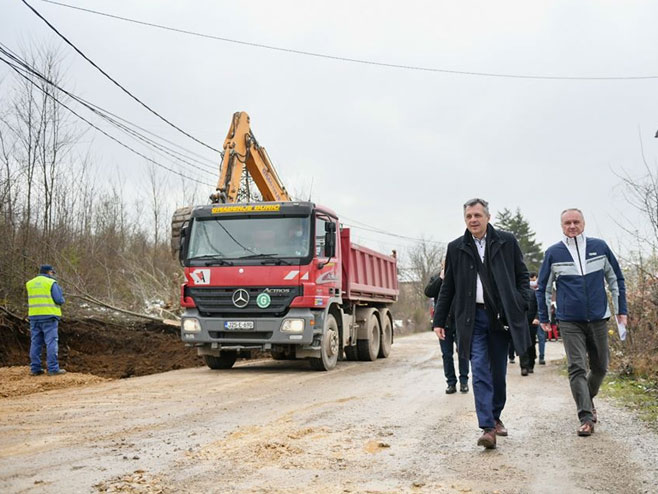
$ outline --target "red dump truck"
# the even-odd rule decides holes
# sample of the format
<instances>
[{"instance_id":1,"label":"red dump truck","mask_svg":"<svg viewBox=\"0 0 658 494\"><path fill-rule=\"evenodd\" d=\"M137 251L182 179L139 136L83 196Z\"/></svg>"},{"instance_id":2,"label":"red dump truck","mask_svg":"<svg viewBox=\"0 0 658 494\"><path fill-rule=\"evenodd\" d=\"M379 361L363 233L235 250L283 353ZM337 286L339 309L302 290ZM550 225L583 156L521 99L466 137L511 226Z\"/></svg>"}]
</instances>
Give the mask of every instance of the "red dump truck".
<instances>
[{"instance_id":1,"label":"red dump truck","mask_svg":"<svg viewBox=\"0 0 658 494\"><path fill-rule=\"evenodd\" d=\"M211 369L229 369L238 357L250 357L257 351L269 351L274 359L307 359L316 370L331 370L341 359L370 361L388 356L393 342L393 319L389 308L398 298L397 263L395 255L389 256L352 243L349 228L341 228L337 215L329 209L310 202L276 202L214 204L194 207L189 219L182 228L179 254L186 280L181 289L181 304L184 308L181 327L181 339L189 346L195 347Z\"/></svg>"}]
</instances>

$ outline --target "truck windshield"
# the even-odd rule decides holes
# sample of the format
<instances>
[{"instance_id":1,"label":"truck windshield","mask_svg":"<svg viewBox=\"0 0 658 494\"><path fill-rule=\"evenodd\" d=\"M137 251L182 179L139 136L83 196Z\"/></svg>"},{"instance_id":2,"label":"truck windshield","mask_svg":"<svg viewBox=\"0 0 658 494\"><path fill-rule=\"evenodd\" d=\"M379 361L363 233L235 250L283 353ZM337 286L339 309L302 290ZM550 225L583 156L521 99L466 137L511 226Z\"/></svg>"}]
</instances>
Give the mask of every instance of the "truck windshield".
<instances>
[{"instance_id":1,"label":"truck windshield","mask_svg":"<svg viewBox=\"0 0 658 494\"><path fill-rule=\"evenodd\" d=\"M187 260L231 259L235 260L242 259L264 263L279 258L303 258L310 255L310 217L268 217L252 218L228 217L213 218L195 218L192 224Z\"/></svg>"}]
</instances>

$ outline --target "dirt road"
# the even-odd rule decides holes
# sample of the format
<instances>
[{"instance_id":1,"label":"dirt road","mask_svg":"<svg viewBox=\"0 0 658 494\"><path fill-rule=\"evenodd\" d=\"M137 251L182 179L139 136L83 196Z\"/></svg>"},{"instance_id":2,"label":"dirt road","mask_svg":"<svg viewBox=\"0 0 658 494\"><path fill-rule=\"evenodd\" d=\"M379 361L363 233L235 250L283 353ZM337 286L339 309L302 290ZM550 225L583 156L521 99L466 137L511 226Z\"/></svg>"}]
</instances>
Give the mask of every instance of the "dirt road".
<instances>
[{"instance_id":1,"label":"dirt road","mask_svg":"<svg viewBox=\"0 0 658 494\"><path fill-rule=\"evenodd\" d=\"M517 366L509 368L508 401L503 417L511 435L500 439L498 449L485 451L475 445L478 436L472 394L445 395L437 339L430 332L397 339L390 358L372 363L341 362L336 370L325 374L309 370L304 362L245 362L226 372L197 368L4 399L0 400L0 492L7 493L188 493L211 492L234 493L570 493L652 493L658 491L658 437L633 420L628 413L601 399L597 403L601 423L592 438L577 438L575 412L565 376L559 374L557 362L538 367L534 375L521 378ZM548 359L561 359L562 343L548 343Z\"/></svg>"}]
</instances>

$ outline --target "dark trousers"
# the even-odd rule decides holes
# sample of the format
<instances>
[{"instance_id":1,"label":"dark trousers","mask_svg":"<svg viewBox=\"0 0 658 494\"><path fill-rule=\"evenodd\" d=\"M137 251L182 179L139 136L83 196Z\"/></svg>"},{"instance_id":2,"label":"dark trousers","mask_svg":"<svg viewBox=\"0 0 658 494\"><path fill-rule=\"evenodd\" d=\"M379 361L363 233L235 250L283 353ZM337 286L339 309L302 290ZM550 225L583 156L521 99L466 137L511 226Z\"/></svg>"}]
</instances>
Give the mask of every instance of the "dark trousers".
<instances>
[{"instance_id":1,"label":"dark trousers","mask_svg":"<svg viewBox=\"0 0 658 494\"><path fill-rule=\"evenodd\" d=\"M540 360L544 360L545 356L545 348L547 336L547 334L544 330L539 327L536 332L537 336L538 347L539 353L539 358Z\"/></svg>"},{"instance_id":2,"label":"dark trousers","mask_svg":"<svg viewBox=\"0 0 658 494\"><path fill-rule=\"evenodd\" d=\"M492 329L486 311L477 308L472 338L470 359L471 363L472 383L476 411L479 427L483 429L495 427L495 420L499 419L506 401L506 377L508 350L510 342L509 334L505 331Z\"/></svg>"},{"instance_id":3,"label":"dark trousers","mask_svg":"<svg viewBox=\"0 0 658 494\"><path fill-rule=\"evenodd\" d=\"M574 322L560 321L559 325L567 357L569 380L572 394L576 403L578 415L580 422L591 421L593 417L592 410L592 398L596 396L607 371L609 359L607 320L588 322Z\"/></svg>"},{"instance_id":4,"label":"dark trousers","mask_svg":"<svg viewBox=\"0 0 658 494\"><path fill-rule=\"evenodd\" d=\"M537 336L538 326L530 324L529 327L530 339L532 344L531 345L524 354L520 356L520 364L521 368L534 369L536 358L536 351L535 347L537 340ZM544 330L539 329L540 332Z\"/></svg>"},{"instance_id":5,"label":"dark trousers","mask_svg":"<svg viewBox=\"0 0 658 494\"><path fill-rule=\"evenodd\" d=\"M457 384L457 379L455 371L453 353L454 355L455 341L456 334L454 329L446 328L445 333L445 339L439 340L442 354L444 373L447 384L453 386ZM467 356L459 354L458 357L459 379L460 384L467 384L468 380L469 364Z\"/></svg>"}]
</instances>

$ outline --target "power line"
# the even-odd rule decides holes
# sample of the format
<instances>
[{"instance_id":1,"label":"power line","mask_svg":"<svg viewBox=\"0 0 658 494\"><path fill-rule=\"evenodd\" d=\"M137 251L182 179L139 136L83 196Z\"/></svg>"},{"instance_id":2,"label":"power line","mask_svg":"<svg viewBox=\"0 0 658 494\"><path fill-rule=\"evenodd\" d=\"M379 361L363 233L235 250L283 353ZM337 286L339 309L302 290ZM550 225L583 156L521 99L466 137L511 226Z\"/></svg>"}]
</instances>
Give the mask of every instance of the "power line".
<instances>
[{"instance_id":1,"label":"power line","mask_svg":"<svg viewBox=\"0 0 658 494\"><path fill-rule=\"evenodd\" d=\"M207 168L201 168L186 160L190 159L201 163L193 158L190 158L172 149L158 143L148 137L117 121L109 115L120 119L126 122L130 125L137 126L128 121L108 112L102 108L79 97L63 88L42 74L10 49L0 42L0 52L11 59L20 66L24 70L37 77L59 91L66 95L123 132L149 146L183 164L199 170L205 173L216 175L216 169L205 164L202 164ZM166 139L156 136L157 137L166 141Z\"/></svg>"},{"instance_id":2,"label":"power line","mask_svg":"<svg viewBox=\"0 0 658 494\"><path fill-rule=\"evenodd\" d=\"M501 73L457 70L379 62L371 60L338 56L265 44L234 39L196 32L111 14L95 10L75 6L51 0L40 0L43 2L85 12L127 22L198 37L247 46L337 61L361 64L398 69L468 76L521 79L571 81L606 81L629 80L643 80L658 79L658 75L622 76L561 76Z\"/></svg>"},{"instance_id":3,"label":"power line","mask_svg":"<svg viewBox=\"0 0 658 494\"><path fill-rule=\"evenodd\" d=\"M204 185L211 186L211 184L206 183L185 175L179 171L170 168L156 161L122 142L82 116L58 99L52 94L47 93L44 89L34 82L31 78L26 75L17 67L13 63L1 56L0 57L0 61L4 62L21 77L23 78L58 104L86 123L90 126L118 144L155 165L179 176L188 180Z\"/></svg>"},{"instance_id":4,"label":"power line","mask_svg":"<svg viewBox=\"0 0 658 494\"><path fill-rule=\"evenodd\" d=\"M347 223L342 223L346 226L351 227L384 235L410 241L430 243L440 245L446 245L445 242L436 241L412 237L399 234L379 229L360 226Z\"/></svg>"},{"instance_id":5,"label":"power line","mask_svg":"<svg viewBox=\"0 0 658 494\"><path fill-rule=\"evenodd\" d=\"M175 129L191 139L209 149L221 154L221 151L209 145L198 139L174 124L147 105L129 91L89 58L78 48L62 34L46 19L33 7L25 0L21 0L25 5L47 25L52 30L63 40L88 62L108 79L134 100L154 115Z\"/></svg>"}]
</instances>

